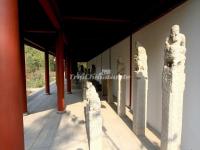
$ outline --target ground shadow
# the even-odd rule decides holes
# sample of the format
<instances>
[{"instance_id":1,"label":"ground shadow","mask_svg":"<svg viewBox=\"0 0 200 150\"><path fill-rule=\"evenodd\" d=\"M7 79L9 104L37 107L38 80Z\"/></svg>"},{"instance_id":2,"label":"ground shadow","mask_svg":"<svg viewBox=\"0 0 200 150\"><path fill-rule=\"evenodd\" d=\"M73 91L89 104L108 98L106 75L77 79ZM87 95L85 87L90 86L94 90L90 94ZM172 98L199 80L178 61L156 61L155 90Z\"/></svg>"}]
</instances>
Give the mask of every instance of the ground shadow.
<instances>
[{"instance_id":1,"label":"ground shadow","mask_svg":"<svg viewBox=\"0 0 200 150\"><path fill-rule=\"evenodd\" d=\"M57 108L57 94L55 82L53 85L52 83L50 90L51 88L51 93L50 95L46 95L44 89L40 90L32 95L28 97L28 114L31 114L44 111L46 110L55 109ZM72 94L67 94L66 90L65 93L65 104L66 106L69 105L80 102L81 100L81 94L80 89L73 89L72 92Z\"/></svg>"}]
</instances>

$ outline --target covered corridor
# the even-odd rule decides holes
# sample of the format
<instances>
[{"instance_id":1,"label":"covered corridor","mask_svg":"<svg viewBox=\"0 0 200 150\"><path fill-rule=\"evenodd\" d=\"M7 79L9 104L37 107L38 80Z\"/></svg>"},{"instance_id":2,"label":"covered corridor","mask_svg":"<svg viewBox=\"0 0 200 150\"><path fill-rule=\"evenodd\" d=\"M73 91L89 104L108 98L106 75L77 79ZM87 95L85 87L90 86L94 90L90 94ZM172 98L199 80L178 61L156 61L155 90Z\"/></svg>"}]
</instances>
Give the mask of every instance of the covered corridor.
<instances>
[{"instance_id":1,"label":"covered corridor","mask_svg":"<svg viewBox=\"0 0 200 150\"><path fill-rule=\"evenodd\" d=\"M104 99L101 94L101 109L103 121L103 149L127 150L132 149L140 150L144 149L179 150L198 150L200 138L198 131L200 124L198 117L200 113L199 107L200 87L199 52L200 26L199 14L200 0L173 0L135 1L133 6L131 3L112 1L117 5L110 7L105 1L99 4L91 3L92 7L85 2L71 4L64 0L0 0L0 84L0 150L13 150L78 149L88 149L89 143L86 130L85 107L82 94L83 88L73 88L74 81L71 77L78 74L78 62L87 64L86 70L90 74L101 75L107 71L112 75L124 75L128 77L123 83L119 80L110 80L106 87L107 93L114 101L108 104L108 96ZM44 52L45 62L45 81L44 90L29 97L27 96L24 49L25 44ZM165 63L166 51L173 50L174 42L179 54L185 63L180 63L182 68L174 83L175 94L171 94L171 74L165 70L167 75L163 76L164 67L172 68L172 61ZM139 47L145 50L145 66L146 70L144 80L138 89L136 71L139 67L135 60ZM50 85L49 76L49 54L55 56L56 68L56 84ZM103 90L103 81L96 80L100 86ZM117 111L126 110L124 117ZM141 97L143 103L139 107L137 103ZM136 130L141 131L142 136L136 134ZM167 88L163 86L163 80L166 84ZM95 67L95 73L90 69ZM136 129L136 123L141 125ZM178 35L178 39L173 37Z\"/></svg>"}]
</instances>

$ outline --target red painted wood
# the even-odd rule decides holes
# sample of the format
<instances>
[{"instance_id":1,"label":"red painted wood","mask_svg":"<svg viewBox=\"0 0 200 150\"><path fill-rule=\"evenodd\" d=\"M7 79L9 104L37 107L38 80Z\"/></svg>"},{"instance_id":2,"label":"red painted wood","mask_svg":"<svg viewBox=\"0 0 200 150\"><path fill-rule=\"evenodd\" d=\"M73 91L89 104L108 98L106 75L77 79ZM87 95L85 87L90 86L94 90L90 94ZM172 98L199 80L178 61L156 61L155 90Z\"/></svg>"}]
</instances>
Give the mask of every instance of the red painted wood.
<instances>
[{"instance_id":1,"label":"red painted wood","mask_svg":"<svg viewBox=\"0 0 200 150\"><path fill-rule=\"evenodd\" d=\"M45 90L46 94L50 95L50 91L49 78L49 56L47 52L43 53L45 54Z\"/></svg>"},{"instance_id":2,"label":"red painted wood","mask_svg":"<svg viewBox=\"0 0 200 150\"><path fill-rule=\"evenodd\" d=\"M21 47L21 56L20 54L21 58L21 71L22 69L21 74L22 83L21 81L22 91L21 95L22 105L22 109L23 113L27 113L28 109L27 111L27 99L26 84L26 76L25 61L25 54L24 47L24 43L21 41L22 42Z\"/></svg>"},{"instance_id":3,"label":"red painted wood","mask_svg":"<svg viewBox=\"0 0 200 150\"><path fill-rule=\"evenodd\" d=\"M51 6L51 5L48 0L39 0L40 3L48 17L51 22L56 29L56 30L60 30L61 28L60 24Z\"/></svg>"},{"instance_id":4,"label":"red painted wood","mask_svg":"<svg viewBox=\"0 0 200 150\"><path fill-rule=\"evenodd\" d=\"M64 95L64 45L63 34L60 33L57 39L56 46L56 75L57 91L57 110L59 111L63 111L65 110Z\"/></svg>"},{"instance_id":5,"label":"red painted wood","mask_svg":"<svg viewBox=\"0 0 200 150\"><path fill-rule=\"evenodd\" d=\"M1 82L0 91L0 150L24 150L24 143L23 122L22 107L20 98L22 90L20 84L23 83L21 74L20 47L19 37L18 6L18 1L14 0L0 0L0 16L1 21L0 26L0 84Z\"/></svg>"}]
</instances>

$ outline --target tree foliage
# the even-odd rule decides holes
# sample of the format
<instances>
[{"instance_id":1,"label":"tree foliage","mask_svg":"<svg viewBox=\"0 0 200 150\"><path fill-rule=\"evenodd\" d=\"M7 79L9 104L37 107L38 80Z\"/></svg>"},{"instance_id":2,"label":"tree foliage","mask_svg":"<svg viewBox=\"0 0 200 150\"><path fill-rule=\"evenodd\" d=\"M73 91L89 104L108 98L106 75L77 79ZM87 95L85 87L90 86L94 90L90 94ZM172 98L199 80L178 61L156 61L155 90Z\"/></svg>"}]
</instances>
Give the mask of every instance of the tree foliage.
<instances>
[{"instance_id":1,"label":"tree foliage","mask_svg":"<svg viewBox=\"0 0 200 150\"><path fill-rule=\"evenodd\" d=\"M44 86L44 74L45 76L44 67L45 67L44 52L38 50L29 46L26 46L25 44L25 53L26 71L26 75L27 87L30 88L36 88ZM55 67L54 56L50 55L49 56L50 77L51 81L52 79L51 75L54 75L54 73L51 73L55 71Z\"/></svg>"}]
</instances>

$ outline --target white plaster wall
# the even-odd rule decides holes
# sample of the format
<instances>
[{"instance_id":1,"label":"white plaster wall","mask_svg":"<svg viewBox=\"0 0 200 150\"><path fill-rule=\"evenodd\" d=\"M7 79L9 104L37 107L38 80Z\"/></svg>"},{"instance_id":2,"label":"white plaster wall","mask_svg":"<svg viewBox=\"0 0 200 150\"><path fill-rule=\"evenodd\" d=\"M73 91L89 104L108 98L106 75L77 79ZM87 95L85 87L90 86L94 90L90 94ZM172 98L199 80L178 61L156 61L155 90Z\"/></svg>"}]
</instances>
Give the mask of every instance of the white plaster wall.
<instances>
[{"instance_id":1,"label":"white plaster wall","mask_svg":"<svg viewBox=\"0 0 200 150\"><path fill-rule=\"evenodd\" d=\"M110 69L110 63L109 65L110 60L108 59L110 59L109 54L109 49L107 50L102 53L102 69Z\"/></svg>"},{"instance_id":2,"label":"white plaster wall","mask_svg":"<svg viewBox=\"0 0 200 150\"><path fill-rule=\"evenodd\" d=\"M88 62L88 69L89 67L91 72L91 68L94 63L95 67L97 63L96 64L97 60L96 62L96 57L94 58L89 61Z\"/></svg>"},{"instance_id":3,"label":"white plaster wall","mask_svg":"<svg viewBox=\"0 0 200 150\"><path fill-rule=\"evenodd\" d=\"M117 44L112 47L111 48L111 69L113 74L117 74L117 61L118 57L122 57L122 59L125 65L125 73L126 75L130 75L130 58L129 60L130 56L130 37L128 37L126 38ZM130 81L128 78L126 81L126 105L129 105L129 101L130 85ZM117 80L115 80L111 83L113 83L113 95L116 96L117 96Z\"/></svg>"},{"instance_id":4,"label":"white plaster wall","mask_svg":"<svg viewBox=\"0 0 200 150\"><path fill-rule=\"evenodd\" d=\"M96 72L97 74L101 73L102 63L102 55L101 54L97 56L96 59Z\"/></svg>"},{"instance_id":5,"label":"white plaster wall","mask_svg":"<svg viewBox=\"0 0 200 150\"><path fill-rule=\"evenodd\" d=\"M187 56L186 65L186 86L184 100L183 122L182 143L182 150L199 150L200 136L199 132L200 122L200 99L199 101L200 93L200 30L200 0L190 0L180 6L158 20L147 26L139 31L133 35L134 41L139 40L147 50L148 57L149 77L148 107L148 120L149 124L159 131L161 130L161 99L162 101L161 92L161 77L163 62L163 48L166 36L168 36L170 28L173 24L180 24L181 32L186 35L187 45L186 44L187 49L186 58Z\"/></svg>"},{"instance_id":6,"label":"white plaster wall","mask_svg":"<svg viewBox=\"0 0 200 150\"><path fill-rule=\"evenodd\" d=\"M180 6L161 18L147 26L143 28L139 31L133 34L133 55L135 51L134 45L135 41L139 41L146 48L148 57L149 92L148 93L148 123L157 130L161 132L161 117L162 113L161 109L162 107L161 103L162 99L161 83L163 62L163 51L164 43L166 38L169 34L170 27L174 24L179 24L181 28L181 32L186 35L186 45L187 49L186 58L187 56L186 65L186 87L184 97L183 123L182 140L182 150L199 150L200 136L199 132L200 122L200 99L199 101L200 93L200 28L200 0L189 0ZM116 72L116 63L117 57L121 56L125 62L126 66L126 71L129 75L129 37L128 37L112 47L111 48L111 68L114 74ZM116 83L113 81L113 92L116 97L117 94ZM129 84L127 87L127 100L129 95ZM89 64L95 62L96 58L89 61ZM103 60L106 59L106 54L103 54ZM134 85L133 88L134 91Z\"/></svg>"}]
</instances>

